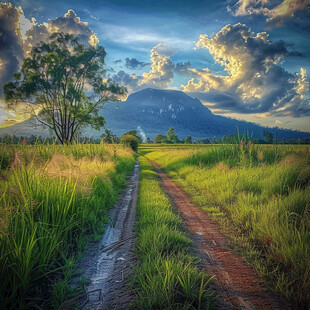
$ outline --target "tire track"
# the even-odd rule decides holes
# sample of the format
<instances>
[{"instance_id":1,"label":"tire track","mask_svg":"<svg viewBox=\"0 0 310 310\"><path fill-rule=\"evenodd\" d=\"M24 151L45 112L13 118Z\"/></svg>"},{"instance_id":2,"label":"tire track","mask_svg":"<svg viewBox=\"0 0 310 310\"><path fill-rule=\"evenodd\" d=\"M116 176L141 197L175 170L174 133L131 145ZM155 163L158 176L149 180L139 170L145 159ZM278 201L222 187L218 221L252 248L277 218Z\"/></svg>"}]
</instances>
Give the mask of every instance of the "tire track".
<instances>
[{"instance_id":1,"label":"tire track","mask_svg":"<svg viewBox=\"0 0 310 310\"><path fill-rule=\"evenodd\" d=\"M171 180L168 174L164 173L158 164L152 161L155 171L160 175L162 186L178 210L186 228L192 238L194 249L201 260L201 268L206 270L209 275L215 275L214 282L215 288L219 297L219 309L226 309L266 310L284 310L289 308L281 300L271 293L267 293L266 288L260 283L262 280L257 274L254 269L250 266L239 256L233 253L229 246L229 240L221 233L221 227L208 216L208 214L192 204L190 196L178 185Z\"/></svg>"}]
</instances>

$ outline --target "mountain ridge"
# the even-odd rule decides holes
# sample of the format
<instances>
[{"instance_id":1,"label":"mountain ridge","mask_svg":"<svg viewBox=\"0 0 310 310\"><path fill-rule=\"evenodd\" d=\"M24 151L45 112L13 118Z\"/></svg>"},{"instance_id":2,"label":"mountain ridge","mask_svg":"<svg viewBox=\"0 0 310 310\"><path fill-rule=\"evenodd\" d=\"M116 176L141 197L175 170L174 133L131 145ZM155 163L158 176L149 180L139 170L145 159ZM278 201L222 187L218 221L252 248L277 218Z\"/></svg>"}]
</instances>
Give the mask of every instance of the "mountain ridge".
<instances>
[{"instance_id":1,"label":"mountain ridge","mask_svg":"<svg viewBox=\"0 0 310 310\"><path fill-rule=\"evenodd\" d=\"M125 132L139 127L146 135L152 139L158 134L165 134L170 127L174 127L177 134L181 139L191 135L193 139L210 138L214 137L219 138L236 133L238 129L241 134L246 131L255 138L262 139L264 130L272 131L276 139L288 139L309 137L310 133L285 129L264 127L257 124L225 117L218 115L214 115L199 99L191 97L182 91L174 90L166 90L147 88L127 96L127 100L119 103L107 102L100 112L106 119L106 128L110 130L119 136ZM8 127L0 129L0 135L9 134L14 134L19 136L40 135L44 137L49 136L49 131L41 127L37 122L36 127L32 120L27 121ZM104 131L103 127L99 132L88 127L80 136L99 138Z\"/></svg>"}]
</instances>

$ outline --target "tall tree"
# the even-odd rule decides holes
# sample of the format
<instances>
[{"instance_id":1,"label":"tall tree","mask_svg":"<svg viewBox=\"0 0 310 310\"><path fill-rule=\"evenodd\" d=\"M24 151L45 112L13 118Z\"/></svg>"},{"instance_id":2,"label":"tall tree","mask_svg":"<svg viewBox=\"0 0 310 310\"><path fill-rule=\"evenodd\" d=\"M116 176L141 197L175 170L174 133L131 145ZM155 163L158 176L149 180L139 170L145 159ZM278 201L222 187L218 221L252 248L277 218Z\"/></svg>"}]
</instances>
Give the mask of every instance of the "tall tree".
<instances>
[{"instance_id":1,"label":"tall tree","mask_svg":"<svg viewBox=\"0 0 310 310\"><path fill-rule=\"evenodd\" d=\"M34 107L34 115L38 121L52 130L62 144L71 143L75 134L88 125L97 130L105 124L104 118L98 112L107 100L118 100L120 96L126 94L126 89L118 85L111 79L103 80L105 72L103 68L106 54L105 49L101 46L85 46L79 43L76 37L69 34L53 33L48 43L41 43L33 47L29 57L25 59L20 72L13 75L16 81L7 83L3 87L6 101L14 102L18 100L27 101ZM35 113L36 109L40 113Z\"/></svg>"},{"instance_id":2,"label":"tall tree","mask_svg":"<svg viewBox=\"0 0 310 310\"><path fill-rule=\"evenodd\" d=\"M174 128L170 128L167 132L166 135L167 133L167 139L173 143L178 143L179 140L177 135L175 134L175 130Z\"/></svg>"},{"instance_id":3,"label":"tall tree","mask_svg":"<svg viewBox=\"0 0 310 310\"><path fill-rule=\"evenodd\" d=\"M267 130L264 130L263 133L264 139L267 143L272 144L273 142L273 133Z\"/></svg>"}]
</instances>

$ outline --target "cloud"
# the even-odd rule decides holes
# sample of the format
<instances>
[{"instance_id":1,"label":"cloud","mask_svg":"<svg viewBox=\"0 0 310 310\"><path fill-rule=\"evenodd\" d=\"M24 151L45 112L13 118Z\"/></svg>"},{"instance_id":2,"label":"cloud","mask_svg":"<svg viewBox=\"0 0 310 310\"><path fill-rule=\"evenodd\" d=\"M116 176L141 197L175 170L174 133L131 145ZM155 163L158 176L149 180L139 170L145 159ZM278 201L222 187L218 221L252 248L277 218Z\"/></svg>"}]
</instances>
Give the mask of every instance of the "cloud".
<instances>
[{"instance_id":1,"label":"cloud","mask_svg":"<svg viewBox=\"0 0 310 310\"><path fill-rule=\"evenodd\" d=\"M128 88L129 92L136 91L140 89L148 87L159 88L167 88L169 84L173 83L174 71L175 66L170 57L177 51L163 43L159 43L151 49L150 54L151 52L150 60L151 58L151 68L149 72L146 72L139 76L132 74L125 73L124 71L120 71L112 77L118 83ZM126 58L126 65L132 60Z\"/></svg>"},{"instance_id":2,"label":"cloud","mask_svg":"<svg viewBox=\"0 0 310 310\"><path fill-rule=\"evenodd\" d=\"M189 61L187 62L183 62L185 63L181 62L176 64L175 67L174 72L178 74L186 76L191 75L191 71L189 70L191 66L191 62Z\"/></svg>"},{"instance_id":3,"label":"cloud","mask_svg":"<svg viewBox=\"0 0 310 310\"><path fill-rule=\"evenodd\" d=\"M173 70L174 72L174 64L170 58L175 52L175 50L169 47L165 43L160 43L152 48L150 52L151 52L151 70L147 73L143 73L143 77L142 84L145 84L150 87L164 88L168 87L168 85L172 83L174 75Z\"/></svg>"},{"instance_id":4,"label":"cloud","mask_svg":"<svg viewBox=\"0 0 310 310\"><path fill-rule=\"evenodd\" d=\"M35 19L27 19L21 7L15 7L8 3L0 3L0 88L0 98L3 97L3 84L11 80L13 74L19 70L24 59L33 46L41 41L47 42L50 34L57 31L66 32L77 36L83 44L97 45L99 41L96 35L91 30L86 22L82 22L73 10L69 10L63 17L58 17L42 24L36 24Z\"/></svg>"},{"instance_id":5,"label":"cloud","mask_svg":"<svg viewBox=\"0 0 310 310\"><path fill-rule=\"evenodd\" d=\"M309 99L306 98L309 86L306 79L306 70L302 68L300 73L295 75L284 70L279 64L280 60L291 55L284 41L271 42L268 38L268 34L264 32L255 34L245 25L240 24L228 25L210 38L206 35L201 35L196 43L197 47L208 49L215 61L223 66L228 75L215 75L208 68L202 69L189 69L193 76L186 85L182 85L184 91L192 93L201 99L215 104L216 108L232 112L245 113L260 113L271 112L278 115L289 115L293 116L310 115Z\"/></svg>"},{"instance_id":6,"label":"cloud","mask_svg":"<svg viewBox=\"0 0 310 310\"><path fill-rule=\"evenodd\" d=\"M24 16L22 9L13 7L12 4L0 3L0 87L1 85L0 93L0 97L4 96L3 95L2 85L11 79L13 74L18 71L26 52L29 48L28 44L23 38L22 34L22 30L20 26L20 20L28 28L32 22L28 20L28 23Z\"/></svg>"},{"instance_id":7,"label":"cloud","mask_svg":"<svg viewBox=\"0 0 310 310\"><path fill-rule=\"evenodd\" d=\"M29 41L33 44L37 43L41 41L47 40L50 34L54 32L62 32L71 34L77 36L80 42L86 45L89 44L95 46L100 42L98 38L89 27L87 22L83 22L76 14L71 8L63 17L58 17L40 25L35 26L27 31L26 35L29 37Z\"/></svg>"},{"instance_id":8,"label":"cloud","mask_svg":"<svg viewBox=\"0 0 310 310\"><path fill-rule=\"evenodd\" d=\"M123 61L121 59L117 59L113 61L114 64L121 63Z\"/></svg>"},{"instance_id":9,"label":"cloud","mask_svg":"<svg viewBox=\"0 0 310 310\"><path fill-rule=\"evenodd\" d=\"M306 9L310 7L310 4L308 0L283 0L282 2L271 0L240 0L235 4L236 9L234 10L229 9L235 16L254 15L260 14L266 17L267 26L270 28L277 27L281 26L286 21L295 17L299 14Z\"/></svg>"},{"instance_id":10,"label":"cloud","mask_svg":"<svg viewBox=\"0 0 310 310\"><path fill-rule=\"evenodd\" d=\"M150 63L146 63L138 61L136 58L130 58L132 59L126 58L125 61L125 66L129 69L135 70L136 69L140 69L144 67L145 66L150 65Z\"/></svg>"},{"instance_id":11,"label":"cloud","mask_svg":"<svg viewBox=\"0 0 310 310\"><path fill-rule=\"evenodd\" d=\"M138 89L140 86L142 79L142 77L134 74L128 74L122 70L117 73L118 74L113 75L112 79L117 83L123 86L126 86L128 90L129 94L130 93Z\"/></svg>"}]
</instances>

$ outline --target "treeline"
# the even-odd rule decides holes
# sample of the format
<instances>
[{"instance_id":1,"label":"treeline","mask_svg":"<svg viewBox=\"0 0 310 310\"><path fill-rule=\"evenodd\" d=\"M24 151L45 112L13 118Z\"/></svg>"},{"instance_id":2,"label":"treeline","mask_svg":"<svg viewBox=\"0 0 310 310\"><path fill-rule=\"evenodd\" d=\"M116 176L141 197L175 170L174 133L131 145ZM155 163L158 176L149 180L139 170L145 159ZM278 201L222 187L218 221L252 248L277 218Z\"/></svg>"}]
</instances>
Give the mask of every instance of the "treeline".
<instances>
[{"instance_id":1,"label":"treeline","mask_svg":"<svg viewBox=\"0 0 310 310\"><path fill-rule=\"evenodd\" d=\"M74 143L79 144L98 144L102 143L115 144L123 144L129 146L135 150L137 150L137 148L140 143L169 144L238 144L241 140L245 143L249 143L249 142L257 144L310 144L310 136L305 138L287 139L274 139L272 132L265 129L263 133L264 139L256 139L252 137L246 132L242 133L241 135L238 133L220 138L212 137L214 138L205 138L193 140L191 136L180 140L175 132L174 128L170 128L165 135L159 134L152 140L148 137L144 137L144 139L138 134L137 130L131 130L125 133L120 138L107 128L104 134L102 134L100 138L87 137L77 137L74 139ZM50 138L32 135L30 137L24 136L19 136L4 134L0 139L0 143L11 144L28 144L32 145L37 144L60 144L57 138L51 137Z\"/></svg>"},{"instance_id":2,"label":"treeline","mask_svg":"<svg viewBox=\"0 0 310 310\"><path fill-rule=\"evenodd\" d=\"M156 136L153 143L172 144L178 143L193 144L191 143L198 144L239 144L241 140L245 143L249 143L249 142L257 144L310 144L310 136L305 138L287 139L274 139L273 132L266 130L263 131L263 135L264 139L256 139L251 136L246 132L241 134L237 133L228 136L224 136L221 138L217 138L215 137L211 138L207 138L197 139L193 141L191 136L189 136L185 139L179 139L175 132L174 128L170 128L165 135L160 134Z\"/></svg>"}]
</instances>

